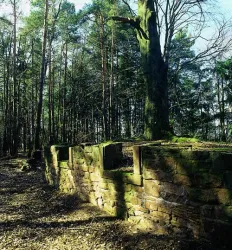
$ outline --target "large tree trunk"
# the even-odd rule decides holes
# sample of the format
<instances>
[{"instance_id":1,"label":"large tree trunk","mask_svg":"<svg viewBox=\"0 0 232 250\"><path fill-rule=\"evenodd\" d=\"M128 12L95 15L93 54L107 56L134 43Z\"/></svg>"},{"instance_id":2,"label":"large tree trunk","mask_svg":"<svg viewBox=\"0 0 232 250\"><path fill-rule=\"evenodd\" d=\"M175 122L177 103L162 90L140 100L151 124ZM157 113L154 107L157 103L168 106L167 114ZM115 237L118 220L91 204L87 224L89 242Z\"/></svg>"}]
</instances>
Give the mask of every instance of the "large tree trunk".
<instances>
[{"instance_id":1,"label":"large tree trunk","mask_svg":"<svg viewBox=\"0 0 232 250\"><path fill-rule=\"evenodd\" d=\"M157 29L156 16L153 0L138 0L138 26L136 27L137 33L137 37L139 42L142 59L142 65L144 74L144 78L146 89L145 112L145 121L144 134L147 139L160 139L169 129L168 99L167 69L167 67L162 57L159 37Z\"/></svg>"}]
</instances>

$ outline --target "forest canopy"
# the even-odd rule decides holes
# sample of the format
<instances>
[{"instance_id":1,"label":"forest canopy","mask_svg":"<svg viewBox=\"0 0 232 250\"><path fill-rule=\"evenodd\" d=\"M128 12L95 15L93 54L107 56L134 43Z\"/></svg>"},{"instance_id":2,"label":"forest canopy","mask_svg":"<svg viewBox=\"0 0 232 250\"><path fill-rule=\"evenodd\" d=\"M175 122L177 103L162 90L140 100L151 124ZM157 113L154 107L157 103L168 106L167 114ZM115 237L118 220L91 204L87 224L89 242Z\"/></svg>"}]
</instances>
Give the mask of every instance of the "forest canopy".
<instances>
[{"instance_id":1,"label":"forest canopy","mask_svg":"<svg viewBox=\"0 0 232 250\"><path fill-rule=\"evenodd\" d=\"M171 135L194 137L204 140L221 141L231 141L232 123L232 62L230 50L232 48L231 23L230 19L218 11L215 0L139 0L135 2L127 0L95 0L76 11L75 4L66 0L34 0L30 2L30 12L26 17L20 13L21 0L5 0L4 4L9 8L11 15L0 15L0 154L17 154L18 150L38 149L46 144L61 143L99 142L109 140L147 139L148 140L161 139Z\"/></svg>"}]
</instances>

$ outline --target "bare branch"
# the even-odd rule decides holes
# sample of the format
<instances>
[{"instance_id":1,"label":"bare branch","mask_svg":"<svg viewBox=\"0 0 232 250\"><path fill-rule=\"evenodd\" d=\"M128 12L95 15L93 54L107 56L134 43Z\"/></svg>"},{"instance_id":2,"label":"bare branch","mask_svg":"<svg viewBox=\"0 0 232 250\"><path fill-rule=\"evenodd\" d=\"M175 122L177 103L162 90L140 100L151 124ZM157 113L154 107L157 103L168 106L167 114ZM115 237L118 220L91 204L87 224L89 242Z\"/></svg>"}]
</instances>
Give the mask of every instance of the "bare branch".
<instances>
[{"instance_id":1,"label":"bare branch","mask_svg":"<svg viewBox=\"0 0 232 250\"><path fill-rule=\"evenodd\" d=\"M126 5L127 5L128 8L131 15L134 17L136 16L135 12L132 10L130 6L126 0L122 0L122 2Z\"/></svg>"}]
</instances>

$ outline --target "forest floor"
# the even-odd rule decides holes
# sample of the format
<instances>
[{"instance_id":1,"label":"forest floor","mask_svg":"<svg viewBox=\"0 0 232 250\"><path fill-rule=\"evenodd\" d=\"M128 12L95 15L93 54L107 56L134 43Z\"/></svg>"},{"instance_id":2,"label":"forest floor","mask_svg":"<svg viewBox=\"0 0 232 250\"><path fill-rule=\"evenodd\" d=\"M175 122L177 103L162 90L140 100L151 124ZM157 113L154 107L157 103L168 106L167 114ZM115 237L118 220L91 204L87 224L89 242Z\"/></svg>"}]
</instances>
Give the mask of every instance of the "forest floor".
<instances>
[{"instance_id":1,"label":"forest floor","mask_svg":"<svg viewBox=\"0 0 232 250\"><path fill-rule=\"evenodd\" d=\"M50 250L73 250L77 249L86 250L95 250L139 249L143 250L162 249L187 249L218 249L202 241L198 241L179 236L157 235L140 231L128 222L114 218L90 204L82 201L75 196L63 194L48 186L45 181L42 170L27 171L21 171L19 164L20 159L13 159L9 160L0 161L0 250L10 249L27 250L39 249Z\"/></svg>"}]
</instances>

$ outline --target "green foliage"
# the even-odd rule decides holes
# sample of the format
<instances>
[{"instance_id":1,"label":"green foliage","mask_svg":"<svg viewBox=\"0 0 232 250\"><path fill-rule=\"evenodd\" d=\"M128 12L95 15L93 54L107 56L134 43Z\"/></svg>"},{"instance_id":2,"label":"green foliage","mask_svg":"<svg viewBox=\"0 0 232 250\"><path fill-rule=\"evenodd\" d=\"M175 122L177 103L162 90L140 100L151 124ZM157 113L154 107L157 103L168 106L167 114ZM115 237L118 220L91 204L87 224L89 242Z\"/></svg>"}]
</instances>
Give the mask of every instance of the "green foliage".
<instances>
[{"instance_id":1,"label":"green foliage","mask_svg":"<svg viewBox=\"0 0 232 250\"><path fill-rule=\"evenodd\" d=\"M231 80L232 78L232 59L230 58L224 61L218 61L216 64L215 70L217 74L221 77L226 80Z\"/></svg>"},{"instance_id":2,"label":"green foliage","mask_svg":"<svg viewBox=\"0 0 232 250\"><path fill-rule=\"evenodd\" d=\"M136 29L132 28L130 24L112 21L112 16L132 17L128 6L121 1L109 0L95 0L76 13L74 4L68 1L50 0L48 22L48 31L46 57L46 72L43 101L43 115L41 121L43 128L41 139L45 145L50 142L57 143L99 142L104 141L104 131L108 129L109 141L144 140L144 133L145 109L154 115L156 107L150 103L145 104L147 94L154 97L150 90L146 89L146 83L141 66L141 50L136 35ZM182 28L176 34L171 43L169 55L167 59L168 69L170 123L174 134L181 136L220 140L224 130L224 138L231 140L231 116L230 107L232 100L232 60L217 61L215 65L209 66L195 61L194 40L188 32L188 28ZM13 142L14 113L13 104L17 102L18 106L19 136L20 144L28 148L34 141L36 109L38 102L39 82L41 69L44 8L45 0L32 0L31 5L31 11L28 16L23 18L23 22L17 32L16 47L16 75L14 74L13 65L14 57L13 26L6 16L0 18L0 145L5 151L9 150L8 141ZM155 123L155 116L151 119L146 119L153 129ZM147 49L147 42L145 38L140 45ZM18 97L14 97L14 89L18 90ZM16 78L16 86L12 85ZM106 117L107 123L103 124ZM178 141L183 139L173 138ZM148 79L152 83L152 77ZM105 103L103 108L103 96Z\"/></svg>"}]
</instances>

